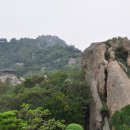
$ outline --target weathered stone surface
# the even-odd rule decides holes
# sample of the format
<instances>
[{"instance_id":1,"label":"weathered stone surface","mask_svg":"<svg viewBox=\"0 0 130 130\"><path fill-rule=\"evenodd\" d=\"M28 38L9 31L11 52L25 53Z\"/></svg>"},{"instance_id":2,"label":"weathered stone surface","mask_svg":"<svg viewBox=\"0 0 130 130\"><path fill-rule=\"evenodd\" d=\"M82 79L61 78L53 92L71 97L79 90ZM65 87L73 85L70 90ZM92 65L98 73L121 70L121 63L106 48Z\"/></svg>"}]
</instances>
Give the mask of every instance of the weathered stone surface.
<instances>
[{"instance_id":1,"label":"weathered stone surface","mask_svg":"<svg viewBox=\"0 0 130 130\"><path fill-rule=\"evenodd\" d=\"M110 130L109 121L108 123L108 118L105 118L104 123L103 130Z\"/></svg>"},{"instance_id":2,"label":"weathered stone surface","mask_svg":"<svg viewBox=\"0 0 130 130\"><path fill-rule=\"evenodd\" d=\"M89 130L98 130L102 128L104 130L110 130L109 124L109 120L111 119L113 113L117 110L119 110L129 104L130 104L130 80L127 75L127 67L124 65L126 64L130 65L130 42L127 38L123 38L119 37L120 38L114 38L111 40L104 42L98 43L94 43L83 52L82 59L82 67L85 73L85 77L88 82L89 82L90 86L91 93L93 98L93 101L90 106L90 113ZM126 63L124 64L118 60L121 57L117 57L116 53L118 53L116 51L118 47L123 49L122 53L123 57L125 54L126 58L121 60ZM101 111L102 109L104 104L106 104L108 108L109 116L104 118L102 118ZM103 126L101 125L104 124Z\"/></svg>"},{"instance_id":3,"label":"weathered stone surface","mask_svg":"<svg viewBox=\"0 0 130 130\"><path fill-rule=\"evenodd\" d=\"M114 62L109 63L108 67L107 71L108 70L107 87L107 103L110 114L110 117L116 110L120 110L120 108L121 108L129 104L130 104L130 79L129 79L124 71L118 63L117 61L112 61Z\"/></svg>"},{"instance_id":4,"label":"weathered stone surface","mask_svg":"<svg viewBox=\"0 0 130 130\"><path fill-rule=\"evenodd\" d=\"M74 58L69 58L68 64L71 65L75 65L76 63L76 59Z\"/></svg>"},{"instance_id":5,"label":"weathered stone surface","mask_svg":"<svg viewBox=\"0 0 130 130\"><path fill-rule=\"evenodd\" d=\"M20 83L24 80L23 79L19 79L15 76L17 75L11 74L2 74L4 75L0 75L0 82L4 83L8 82L10 84L14 86L20 84L22 84Z\"/></svg>"},{"instance_id":6,"label":"weathered stone surface","mask_svg":"<svg viewBox=\"0 0 130 130\"><path fill-rule=\"evenodd\" d=\"M103 43L99 43L97 44L93 44L88 48L84 51L83 56L83 64L82 64L86 74L85 73L86 80L88 80L91 86L92 87L90 87L93 99L93 103L90 106L90 130L96 130L100 129L102 120L102 116L100 112L101 108L102 108L102 104L101 99L99 94L104 95L105 95L105 87L104 89L105 83L105 79L106 77L104 72L105 70L106 65L104 64L108 63L105 59L106 45Z\"/></svg>"},{"instance_id":7,"label":"weathered stone surface","mask_svg":"<svg viewBox=\"0 0 130 130\"><path fill-rule=\"evenodd\" d=\"M116 57L115 58L115 53L112 47L108 49L107 52L109 56L109 62L114 61Z\"/></svg>"}]
</instances>

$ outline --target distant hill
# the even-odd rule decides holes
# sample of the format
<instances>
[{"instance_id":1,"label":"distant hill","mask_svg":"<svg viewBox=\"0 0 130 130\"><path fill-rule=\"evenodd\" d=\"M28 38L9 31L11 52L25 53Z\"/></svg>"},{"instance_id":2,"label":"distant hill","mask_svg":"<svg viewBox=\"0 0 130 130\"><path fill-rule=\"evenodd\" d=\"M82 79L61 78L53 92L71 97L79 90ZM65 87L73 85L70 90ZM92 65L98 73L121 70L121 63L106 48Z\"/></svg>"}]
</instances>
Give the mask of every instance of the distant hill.
<instances>
[{"instance_id":1,"label":"distant hill","mask_svg":"<svg viewBox=\"0 0 130 130\"><path fill-rule=\"evenodd\" d=\"M22 76L30 72L41 71L47 71L59 69L63 69L69 66L73 66L77 67L80 66L80 59L81 51L76 48L73 46L67 45L66 42L59 38L60 37L48 35L46 36L42 35L44 36L40 36L35 39L26 38L22 38L18 40L14 38L10 40L10 42L3 38L0 39L0 70L10 69L14 71L16 71L17 75Z\"/></svg>"}]
</instances>

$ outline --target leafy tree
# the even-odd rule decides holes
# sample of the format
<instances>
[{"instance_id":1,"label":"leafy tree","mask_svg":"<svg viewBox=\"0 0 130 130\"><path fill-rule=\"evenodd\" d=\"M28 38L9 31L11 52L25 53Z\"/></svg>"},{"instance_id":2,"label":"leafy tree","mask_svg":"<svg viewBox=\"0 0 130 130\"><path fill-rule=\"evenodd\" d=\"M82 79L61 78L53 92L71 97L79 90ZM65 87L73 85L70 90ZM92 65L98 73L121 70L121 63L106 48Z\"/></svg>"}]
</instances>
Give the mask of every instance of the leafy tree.
<instances>
[{"instance_id":1,"label":"leafy tree","mask_svg":"<svg viewBox=\"0 0 130 130\"><path fill-rule=\"evenodd\" d=\"M66 127L65 126L61 121L53 119L55 118L49 118L50 113L49 110L42 110L44 109L40 107L35 109L30 109L30 106L27 104L23 104L22 107L22 109L18 111L17 110L13 111L3 112L5 113L0 113L0 129L3 130L59 130L57 129L62 130Z\"/></svg>"},{"instance_id":2,"label":"leafy tree","mask_svg":"<svg viewBox=\"0 0 130 130\"><path fill-rule=\"evenodd\" d=\"M78 124L69 124L66 128L65 130L83 130L82 126L81 126Z\"/></svg>"},{"instance_id":3,"label":"leafy tree","mask_svg":"<svg viewBox=\"0 0 130 130\"><path fill-rule=\"evenodd\" d=\"M7 111L9 112L0 113L0 129L3 130L24 130L27 124L21 119L17 118L16 114L17 116L17 111Z\"/></svg>"},{"instance_id":4,"label":"leafy tree","mask_svg":"<svg viewBox=\"0 0 130 130\"><path fill-rule=\"evenodd\" d=\"M44 130L55 130L57 128L62 129L66 126L58 120L53 119L55 118L49 119L49 117L51 113L47 109L45 110L44 111L42 107L39 107L35 109L30 109L30 106L27 104L23 104L22 107L23 108L19 111L18 116L19 118L25 120L23 121L27 122L27 127L25 127L29 130L42 129L44 128Z\"/></svg>"},{"instance_id":5,"label":"leafy tree","mask_svg":"<svg viewBox=\"0 0 130 130\"><path fill-rule=\"evenodd\" d=\"M130 130L130 105L127 105L127 106L123 108L119 111L116 111L112 117L111 124L112 122L112 128L113 126L115 130Z\"/></svg>"}]
</instances>

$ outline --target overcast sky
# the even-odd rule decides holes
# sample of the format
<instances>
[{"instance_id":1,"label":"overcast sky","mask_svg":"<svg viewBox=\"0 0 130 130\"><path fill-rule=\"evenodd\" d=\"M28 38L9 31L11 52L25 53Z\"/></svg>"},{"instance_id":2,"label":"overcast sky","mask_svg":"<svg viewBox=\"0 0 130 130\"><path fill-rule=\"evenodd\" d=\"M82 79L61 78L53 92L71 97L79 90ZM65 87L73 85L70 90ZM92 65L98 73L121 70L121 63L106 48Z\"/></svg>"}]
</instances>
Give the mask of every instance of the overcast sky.
<instances>
[{"instance_id":1,"label":"overcast sky","mask_svg":"<svg viewBox=\"0 0 130 130\"><path fill-rule=\"evenodd\" d=\"M5 37L9 39L14 37L18 38L23 37L30 37L35 38L39 35L54 35L58 36L64 40L69 44L75 45L77 47L83 50L93 42L103 41L110 38L118 36L126 36L130 39L130 0L0 0L0 37Z\"/></svg>"}]
</instances>

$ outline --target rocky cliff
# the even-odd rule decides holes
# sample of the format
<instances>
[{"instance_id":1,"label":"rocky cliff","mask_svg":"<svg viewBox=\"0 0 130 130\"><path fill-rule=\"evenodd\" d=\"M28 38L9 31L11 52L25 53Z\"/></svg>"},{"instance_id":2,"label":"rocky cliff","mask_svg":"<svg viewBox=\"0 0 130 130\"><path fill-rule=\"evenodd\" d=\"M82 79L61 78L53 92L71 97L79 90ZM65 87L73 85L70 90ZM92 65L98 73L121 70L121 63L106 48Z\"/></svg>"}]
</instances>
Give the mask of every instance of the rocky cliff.
<instances>
[{"instance_id":1,"label":"rocky cliff","mask_svg":"<svg viewBox=\"0 0 130 130\"><path fill-rule=\"evenodd\" d=\"M123 38L119 37L118 38L114 38L100 43L92 43L90 47L89 47L83 52L82 57L82 67L85 73L85 78L89 83L92 96L93 99L90 105L89 129L90 130L110 130L110 121L113 114L116 110L119 110L129 104L130 104L130 78L129 80L130 74L130 42L127 38Z\"/></svg>"}]
</instances>

